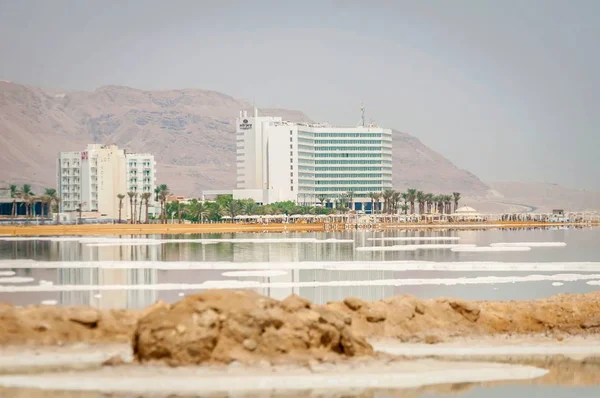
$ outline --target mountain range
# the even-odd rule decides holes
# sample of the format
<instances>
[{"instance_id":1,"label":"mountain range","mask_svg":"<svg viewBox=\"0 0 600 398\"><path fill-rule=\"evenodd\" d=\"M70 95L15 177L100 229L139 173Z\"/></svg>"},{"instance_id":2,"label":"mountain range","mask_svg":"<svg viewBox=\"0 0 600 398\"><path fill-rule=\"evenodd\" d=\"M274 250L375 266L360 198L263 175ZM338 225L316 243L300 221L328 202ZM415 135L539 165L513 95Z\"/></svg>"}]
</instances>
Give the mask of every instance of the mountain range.
<instances>
[{"instance_id":1,"label":"mountain range","mask_svg":"<svg viewBox=\"0 0 600 398\"><path fill-rule=\"evenodd\" d=\"M0 135L3 153L0 159L0 185L29 183L38 188L56 186L56 159L59 151L79 151L90 143L115 144L132 152L146 152L154 154L157 164L157 178L159 183L166 183L174 193L186 196L199 196L204 189L224 189L235 187L235 118L241 110L252 110L252 104L215 91L196 89L149 91L119 86L104 86L92 91L62 91L0 81ZM492 186L483 182L471 172L457 168L452 162L426 146L417 137L393 129L393 186L398 190L413 188L435 193L461 192L464 196L484 207L494 204L494 210L501 210L503 204L512 204L519 194L512 185L509 198L504 194L501 186ZM309 117L300 111L260 108L259 114L277 116L290 121L310 121ZM588 198L583 201L587 205L600 209L600 202ZM526 200L538 200L530 195Z\"/></svg>"}]
</instances>

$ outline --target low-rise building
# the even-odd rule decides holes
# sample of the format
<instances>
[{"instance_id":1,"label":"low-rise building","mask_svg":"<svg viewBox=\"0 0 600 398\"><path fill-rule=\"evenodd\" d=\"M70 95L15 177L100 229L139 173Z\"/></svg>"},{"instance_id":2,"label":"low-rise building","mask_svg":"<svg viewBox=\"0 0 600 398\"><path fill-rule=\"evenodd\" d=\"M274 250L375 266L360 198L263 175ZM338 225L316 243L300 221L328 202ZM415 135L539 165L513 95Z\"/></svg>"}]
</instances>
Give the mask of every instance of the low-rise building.
<instances>
[{"instance_id":1,"label":"low-rise building","mask_svg":"<svg viewBox=\"0 0 600 398\"><path fill-rule=\"evenodd\" d=\"M115 145L88 144L84 151L60 152L57 163L57 188L58 194L61 199L60 206L60 212L89 211L98 211L102 217L118 219L120 210L122 219L131 218L132 210L131 202L127 196L128 191L136 194L138 205L142 199L141 195L146 192L152 193L149 199L149 210L153 213L154 205L154 189L156 185L156 163L152 154L129 153ZM116 195L126 195L122 202L124 207L119 210L120 201Z\"/></svg>"}]
</instances>

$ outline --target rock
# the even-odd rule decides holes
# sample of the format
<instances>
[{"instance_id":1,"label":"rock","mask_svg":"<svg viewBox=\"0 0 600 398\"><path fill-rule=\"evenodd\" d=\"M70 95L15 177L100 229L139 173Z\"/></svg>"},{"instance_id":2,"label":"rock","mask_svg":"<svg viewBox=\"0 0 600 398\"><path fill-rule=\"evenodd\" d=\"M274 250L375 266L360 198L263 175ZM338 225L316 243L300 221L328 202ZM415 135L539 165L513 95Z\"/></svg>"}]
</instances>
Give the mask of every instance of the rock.
<instances>
[{"instance_id":1,"label":"rock","mask_svg":"<svg viewBox=\"0 0 600 398\"><path fill-rule=\"evenodd\" d=\"M600 327L600 315L598 315L584 321L581 325L582 328L587 329L596 328Z\"/></svg>"},{"instance_id":2,"label":"rock","mask_svg":"<svg viewBox=\"0 0 600 398\"><path fill-rule=\"evenodd\" d=\"M106 360L102 363L102 366L118 366L126 364L126 363L122 358L121 356L117 355L115 355Z\"/></svg>"},{"instance_id":3,"label":"rock","mask_svg":"<svg viewBox=\"0 0 600 398\"><path fill-rule=\"evenodd\" d=\"M295 312L302 309L306 309L311 308L311 302L307 299L298 296L293 294L284 299L281 303L281 307L285 310L289 312Z\"/></svg>"},{"instance_id":4,"label":"rock","mask_svg":"<svg viewBox=\"0 0 600 398\"><path fill-rule=\"evenodd\" d=\"M256 350L257 346L257 344L255 340L251 339L246 339L243 341L243 345L248 351L252 351Z\"/></svg>"},{"instance_id":5,"label":"rock","mask_svg":"<svg viewBox=\"0 0 600 398\"><path fill-rule=\"evenodd\" d=\"M234 361L255 364L261 361L294 361L298 358L321 358L362 355L373 355L373 350L366 340L352 332L345 315L319 306L314 307L306 300L293 295L280 302L260 295L251 291L218 290L205 292L194 296L187 296L169 309L159 308L139 320L133 340L134 357L140 362L162 361L170 365L190 365L211 362L230 363ZM198 303L203 303L206 307L202 313L197 313ZM179 333L184 326L185 333Z\"/></svg>"},{"instance_id":6,"label":"rock","mask_svg":"<svg viewBox=\"0 0 600 398\"><path fill-rule=\"evenodd\" d=\"M96 327L97 324L100 318L100 314L99 311L93 308L88 308L74 307L69 309L68 318L70 321L78 323L91 328Z\"/></svg>"},{"instance_id":7,"label":"rock","mask_svg":"<svg viewBox=\"0 0 600 398\"><path fill-rule=\"evenodd\" d=\"M184 333L187 329L184 325L180 324L179 323L176 327L176 331L180 334Z\"/></svg>"},{"instance_id":8,"label":"rock","mask_svg":"<svg viewBox=\"0 0 600 398\"><path fill-rule=\"evenodd\" d=\"M423 340L426 344L437 344L442 342L442 339L438 336L429 334L425 336Z\"/></svg>"},{"instance_id":9,"label":"rock","mask_svg":"<svg viewBox=\"0 0 600 398\"><path fill-rule=\"evenodd\" d=\"M475 323L478 319L480 314L480 309L476 303L471 302L463 300L453 299L455 300L449 300L448 303L452 309L456 312L460 314L468 320Z\"/></svg>"},{"instance_id":10,"label":"rock","mask_svg":"<svg viewBox=\"0 0 600 398\"><path fill-rule=\"evenodd\" d=\"M367 321L372 323L381 322L385 320L387 316L385 312L381 310L373 308L371 308L366 311L366 317Z\"/></svg>"},{"instance_id":11,"label":"rock","mask_svg":"<svg viewBox=\"0 0 600 398\"><path fill-rule=\"evenodd\" d=\"M344 299L344 304L350 309L354 311L358 310L365 305L365 301L359 298L353 297L349 297Z\"/></svg>"}]
</instances>

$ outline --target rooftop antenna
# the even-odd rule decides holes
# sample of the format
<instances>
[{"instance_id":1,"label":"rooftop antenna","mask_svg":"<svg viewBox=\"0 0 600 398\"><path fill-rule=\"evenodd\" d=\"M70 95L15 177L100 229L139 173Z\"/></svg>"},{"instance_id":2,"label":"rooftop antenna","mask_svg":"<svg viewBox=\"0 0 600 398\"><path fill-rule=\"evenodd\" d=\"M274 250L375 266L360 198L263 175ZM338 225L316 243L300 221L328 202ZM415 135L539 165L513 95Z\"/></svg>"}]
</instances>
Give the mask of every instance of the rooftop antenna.
<instances>
[{"instance_id":1,"label":"rooftop antenna","mask_svg":"<svg viewBox=\"0 0 600 398\"><path fill-rule=\"evenodd\" d=\"M360 120L359 126L365 127L365 107L363 103L361 101L361 122Z\"/></svg>"}]
</instances>

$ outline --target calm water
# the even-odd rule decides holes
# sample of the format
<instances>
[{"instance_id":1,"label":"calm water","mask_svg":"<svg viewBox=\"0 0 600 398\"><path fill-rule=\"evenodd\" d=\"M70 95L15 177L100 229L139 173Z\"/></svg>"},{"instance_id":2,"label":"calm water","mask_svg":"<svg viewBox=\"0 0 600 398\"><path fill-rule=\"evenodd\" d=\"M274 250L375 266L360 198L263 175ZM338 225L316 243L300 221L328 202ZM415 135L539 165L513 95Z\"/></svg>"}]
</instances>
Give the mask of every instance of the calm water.
<instances>
[{"instance_id":1,"label":"calm water","mask_svg":"<svg viewBox=\"0 0 600 398\"><path fill-rule=\"evenodd\" d=\"M122 239L234 239L239 241L204 244L197 242L163 242L158 244L114 242L115 236L106 236L114 243L44 240L0 241L0 302L11 302L19 305L36 304L49 300L59 305L85 304L105 308L141 308L159 300L172 302L207 287L193 287L206 282L217 284L227 281L263 283L254 290L280 299L294 292L319 303L356 296L372 300L402 294L410 294L423 298L449 296L470 299L502 300L539 298L566 292L588 292L597 290L598 286L586 282L600 279L600 229L586 228L563 229L537 229L458 231L454 230L373 232L357 231L339 233L182 235L123 236ZM370 238L440 236L461 237L460 241L446 243L474 244L481 247L500 242L566 242L566 247L539 247L527 252L470 253L453 252L448 249L429 249L406 252L356 251L358 247L384 246L439 242L386 242L369 240ZM595 387L569 387L528 385L524 384L482 387L459 385L452 395L464 398L524 397L583 398L600 396L600 389ZM304 243L276 242L270 243L240 242L239 239L300 239L346 239L352 242ZM497 262L516 265L512 270L473 268L473 262ZM232 276L223 274L229 272L255 270L280 271L270 276ZM426 391L410 393L410 397L437 398L445 395ZM401 391L391 393L373 392L374 397L403 396ZM339 262L346 262L345 267L354 266L354 270L324 269L339 266ZM555 267L550 270L536 270L534 266ZM575 268L585 263L591 263L585 270ZM29 286L42 291L25 291ZM12 260L37 260L17 263ZM16 283L15 278L29 278Z\"/></svg>"},{"instance_id":2,"label":"calm water","mask_svg":"<svg viewBox=\"0 0 600 398\"><path fill-rule=\"evenodd\" d=\"M464 265L468 262L539 263L559 265L563 262L600 262L600 229L588 228L561 229L399 231L383 232L354 231L341 233L178 235L123 236L122 239L252 239L277 239L272 243L251 242L204 244L192 242L120 244L67 241L0 241L0 271L14 271L18 277L34 278L26 283L0 282L0 290L6 287L13 289L52 284L48 291L24 292L0 292L0 301L23 305L55 300L58 305L86 304L107 308L141 308L159 299L170 302L206 287L181 288L164 284L196 284L230 281L256 282L263 284L255 290L279 299L294 292L319 303L356 296L372 300L402 294L409 294L424 298L447 296L488 300L533 299L566 292L587 292L596 290L598 286L588 284L589 279L575 280L559 275L568 274L576 279L600 273L600 264L592 271L564 269L544 271L522 269L522 265L513 270L422 270L419 262L452 266ZM448 249L430 249L414 251L372 252L356 251L357 247L417 244L413 242L373 241L369 238L441 236L461 237L460 241L446 242L484 246L501 242L565 242L567 247L537 247L528 252L505 252L491 253L453 252ZM281 270L278 276L228 276L223 273L240 270L235 263L249 263L273 270ZM8 264L6 260L21 260L52 261L56 268L40 269L28 264ZM282 239L311 239L345 239L353 242L325 243L287 243ZM155 269L173 262L193 262L194 269ZM392 261L411 261L410 267L397 263L389 270L366 269ZM322 269L340 261L348 262L358 268L353 270ZM124 289L104 291L100 289L109 285L143 286L143 290ZM57 291L60 285L84 285L83 291ZM100 262L98 267L74 268L70 262ZM120 260L119 269L106 269L104 264ZM148 268L133 268L138 261L152 261ZM503 281L480 280L483 277L510 278ZM553 280L540 280L535 276L553 277ZM316 262L308 270L303 262ZM103 237L114 240L120 237ZM510 277L522 278L514 281Z\"/></svg>"}]
</instances>

